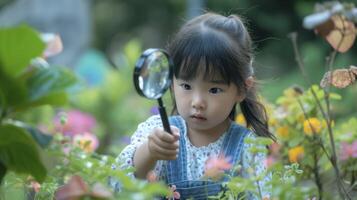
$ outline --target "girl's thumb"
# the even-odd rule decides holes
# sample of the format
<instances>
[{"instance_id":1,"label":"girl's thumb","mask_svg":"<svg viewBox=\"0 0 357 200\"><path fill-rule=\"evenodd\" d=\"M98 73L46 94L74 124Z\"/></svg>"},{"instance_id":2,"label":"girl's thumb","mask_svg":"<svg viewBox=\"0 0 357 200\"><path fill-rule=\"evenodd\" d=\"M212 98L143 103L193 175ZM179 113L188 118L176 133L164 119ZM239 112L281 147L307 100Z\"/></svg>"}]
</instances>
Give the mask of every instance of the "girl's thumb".
<instances>
[{"instance_id":1,"label":"girl's thumb","mask_svg":"<svg viewBox=\"0 0 357 200\"><path fill-rule=\"evenodd\" d=\"M174 137L175 136L177 138L181 137L180 136L180 132L179 129L175 126L170 126L171 131Z\"/></svg>"}]
</instances>

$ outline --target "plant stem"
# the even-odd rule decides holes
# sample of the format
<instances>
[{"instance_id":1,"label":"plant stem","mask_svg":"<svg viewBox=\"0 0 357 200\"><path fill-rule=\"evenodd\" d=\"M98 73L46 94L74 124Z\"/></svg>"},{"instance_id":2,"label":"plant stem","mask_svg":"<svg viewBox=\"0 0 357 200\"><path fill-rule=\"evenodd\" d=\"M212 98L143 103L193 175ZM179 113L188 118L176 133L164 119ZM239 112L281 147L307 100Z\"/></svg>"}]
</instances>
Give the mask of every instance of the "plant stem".
<instances>
[{"instance_id":1,"label":"plant stem","mask_svg":"<svg viewBox=\"0 0 357 200\"><path fill-rule=\"evenodd\" d=\"M319 200L322 200L323 194L323 187L319 174L318 157L317 153L316 152L315 150L314 152L314 165L313 169L315 180L316 185L317 185L319 197Z\"/></svg>"},{"instance_id":2,"label":"plant stem","mask_svg":"<svg viewBox=\"0 0 357 200\"><path fill-rule=\"evenodd\" d=\"M323 151L330 160L330 156L325 147L323 143L319 137L314 137L316 143L317 142L319 144ZM310 117L307 114L306 110L305 110L299 97L298 97L297 101L298 101L300 107L303 112L305 118L307 119ZM316 132L309 119L308 121L309 125L314 134L315 136L316 134Z\"/></svg>"},{"instance_id":3,"label":"plant stem","mask_svg":"<svg viewBox=\"0 0 357 200\"><path fill-rule=\"evenodd\" d=\"M336 177L337 183L338 191L343 200L346 195L347 199L351 199L351 198L348 193L345 189L344 187L341 179L337 161L334 141L330 120L330 116L329 101L327 97L327 112L325 112L317 96L315 90L311 89L312 94L318 106L318 107L327 123L328 131L332 150L332 154L330 158L330 161L334 169ZM311 82L308 77L305 71L304 62L303 64L302 59L298 49L297 40L297 33L292 33L289 35L292 41L294 51L295 59L296 60L304 78L307 83L311 85ZM337 53L332 52L330 59L329 66L332 66L333 62ZM329 97L329 94L327 90L327 95L325 92L325 96ZM338 49L342 41L341 39L340 43L337 48Z\"/></svg>"},{"instance_id":4,"label":"plant stem","mask_svg":"<svg viewBox=\"0 0 357 200\"><path fill-rule=\"evenodd\" d=\"M263 199L261 188L259 184L259 182L260 181L256 180L257 187L258 189L258 193L261 200ZM257 177L256 170L253 170L253 174L255 178ZM255 160L256 154L253 155L253 160ZM255 167L257 166L253 165L254 168L257 168Z\"/></svg>"},{"instance_id":5,"label":"plant stem","mask_svg":"<svg viewBox=\"0 0 357 200\"><path fill-rule=\"evenodd\" d=\"M330 95L330 85L329 83L325 89L324 87L324 99L326 103L326 112L327 110L326 120L328 131L330 142L332 152L331 159L330 158L332 165L333 165L337 180L338 184L338 188L341 194L341 189L348 199L352 199L351 198L345 188L344 188L338 165L336 150L334 137L332 128L331 123L331 116ZM345 28L343 22L343 31L340 31L342 37L337 46L331 53L331 54L328 59L328 65L327 67L330 72L330 80L334 79L333 78L333 66L337 55L337 51L340 47L345 36L344 33Z\"/></svg>"},{"instance_id":6,"label":"plant stem","mask_svg":"<svg viewBox=\"0 0 357 200\"><path fill-rule=\"evenodd\" d=\"M318 161L318 157L316 151L314 151L314 156L313 154L314 160L314 164L313 171L315 179L315 183L318 189L319 199L320 200L322 199L323 191L323 186L320 179L319 172ZM323 150L324 152L327 156L329 159L329 156L322 142L319 137L316 137L316 132L314 128L310 122L310 120L308 120L309 124L310 127L313 132L314 136L313 138L313 142L317 142ZM298 96L298 101L300 108L301 108L306 119L308 119L308 116L305 110L299 97Z\"/></svg>"}]
</instances>

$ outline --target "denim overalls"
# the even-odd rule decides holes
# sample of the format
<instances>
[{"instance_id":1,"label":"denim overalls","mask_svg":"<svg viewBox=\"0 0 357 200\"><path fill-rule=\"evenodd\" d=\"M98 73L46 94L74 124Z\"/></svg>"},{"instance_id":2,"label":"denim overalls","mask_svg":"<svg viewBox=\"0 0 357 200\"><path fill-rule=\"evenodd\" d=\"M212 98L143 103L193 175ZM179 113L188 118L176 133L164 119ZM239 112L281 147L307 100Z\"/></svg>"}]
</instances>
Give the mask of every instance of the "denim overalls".
<instances>
[{"instance_id":1,"label":"denim overalls","mask_svg":"<svg viewBox=\"0 0 357 200\"><path fill-rule=\"evenodd\" d=\"M217 195L223 189L221 182L215 182L207 180L187 180L187 165L186 150L186 142L184 137L180 137L180 149L178 157L176 160L168 161L166 166L167 180L167 185L176 185L176 191L180 193L181 199L206 199L210 196ZM222 147L222 151L226 157L231 157L232 165L238 164L240 161L244 138L249 132L249 130L232 122L231 125L224 139ZM175 126L180 129L180 133L187 134L186 129L185 121L181 117L177 116L173 116L169 118L170 124ZM227 172L232 175L235 175L235 172ZM227 177L222 181L228 181Z\"/></svg>"}]
</instances>

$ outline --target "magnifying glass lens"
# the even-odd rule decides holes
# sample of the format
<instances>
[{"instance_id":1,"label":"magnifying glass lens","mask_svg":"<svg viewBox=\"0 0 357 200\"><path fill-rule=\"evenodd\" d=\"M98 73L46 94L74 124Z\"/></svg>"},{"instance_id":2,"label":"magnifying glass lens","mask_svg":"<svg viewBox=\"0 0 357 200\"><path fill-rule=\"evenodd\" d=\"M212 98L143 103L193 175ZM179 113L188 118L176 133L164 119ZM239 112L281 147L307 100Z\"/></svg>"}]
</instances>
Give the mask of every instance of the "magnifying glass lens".
<instances>
[{"instance_id":1,"label":"magnifying glass lens","mask_svg":"<svg viewBox=\"0 0 357 200\"><path fill-rule=\"evenodd\" d=\"M141 69L138 79L138 84L141 91L147 98L153 99L157 99L161 97L168 87L170 83L169 72L169 63L168 59L166 55L160 51L154 51L147 57Z\"/></svg>"},{"instance_id":2,"label":"magnifying glass lens","mask_svg":"<svg viewBox=\"0 0 357 200\"><path fill-rule=\"evenodd\" d=\"M164 50L156 49L147 49L141 56L137 62L135 66L134 77L134 84L137 92L141 95L147 98L152 99L157 99L159 104L159 111L160 115L164 128L167 132L171 133L168 119L164 105L161 98L165 92L170 86L172 73L173 63L168 54Z\"/></svg>"}]
</instances>

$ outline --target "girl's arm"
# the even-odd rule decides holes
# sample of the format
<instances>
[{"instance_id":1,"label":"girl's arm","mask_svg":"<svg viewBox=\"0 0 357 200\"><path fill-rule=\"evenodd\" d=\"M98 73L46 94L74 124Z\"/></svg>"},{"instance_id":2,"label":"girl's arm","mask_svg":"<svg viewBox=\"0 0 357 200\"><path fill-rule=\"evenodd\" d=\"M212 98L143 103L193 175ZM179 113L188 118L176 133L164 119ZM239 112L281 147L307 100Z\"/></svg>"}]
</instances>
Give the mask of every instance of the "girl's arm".
<instances>
[{"instance_id":1,"label":"girl's arm","mask_svg":"<svg viewBox=\"0 0 357 200\"><path fill-rule=\"evenodd\" d=\"M135 177L143 179L145 179L149 171L153 170L157 162L157 160L153 157L151 156L148 145L148 141L146 141L140 146L139 146L135 152L133 160L134 165L136 169L135 173Z\"/></svg>"},{"instance_id":2,"label":"girl's arm","mask_svg":"<svg viewBox=\"0 0 357 200\"><path fill-rule=\"evenodd\" d=\"M121 169L125 169L134 167L134 158L135 154L139 155L140 154L141 155L143 153L139 153L144 151L144 155L145 153L145 143L147 143L148 137L150 133L155 127L159 127L162 126L160 116L156 115L149 118L144 122L139 124L137 129L132 136L130 142L130 144L125 147L118 156L116 160L119 164ZM161 166L159 165L155 167L157 171L161 171ZM147 164L149 165L153 165L149 167L154 169L155 162L154 164L150 163Z\"/></svg>"},{"instance_id":3,"label":"girl's arm","mask_svg":"<svg viewBox=\"0 0 357 200\"><path fill-rule=\"evenodd\" d=\"M171 125L172 134L167 132L162 128L157 128L153 129L148 137L147 141L142 144L135 152L133 161L136 169L135 176L142 179L146 178L148 172L152 170L158 160L174 160L177 158L179 145L178 143L179 137L179 130L175 127Z\"/></svg>"},{"instance_id":4,"label":"girl's arm","mask_svg":"<svg viewBox=\"0 0 357 200\"><path fill-rule=\"evenodd\" d=\"M170 127L174 135L172 135L164 131L162 127L161 120L159 116L153 116L143 123L139 125L138 129L134 134L132 138L131 144L126 147L119 156L118 160L124 161L124 165L135 167L135 171L134 175L138 178L145 179L148 172L152 170L156 167L155 171L158 174L162 174L161 171L162 165L156 166L159 159L160 160L171 160L176 159L178 151L178 140L179 138L178 129L174 127Z\"/></svg>"}]
</instances>

